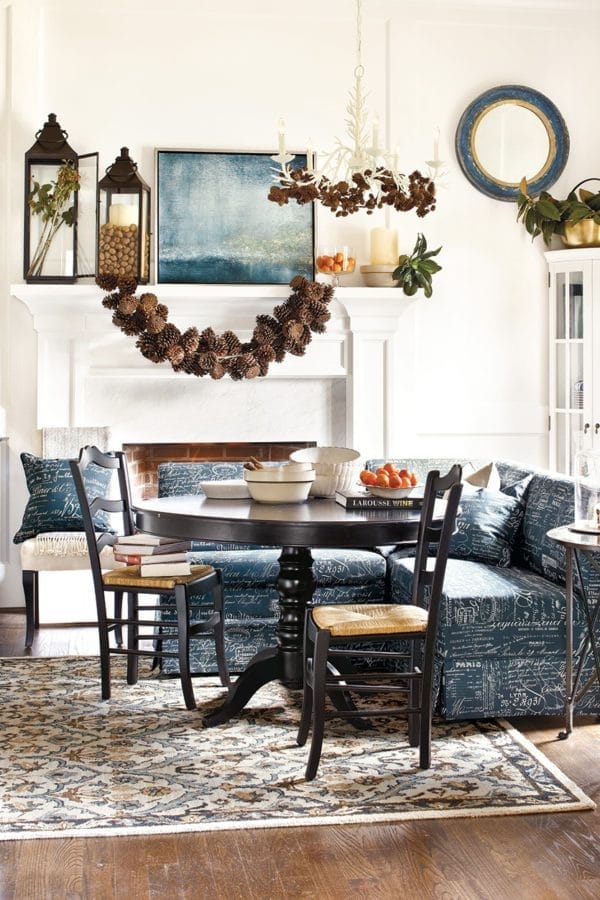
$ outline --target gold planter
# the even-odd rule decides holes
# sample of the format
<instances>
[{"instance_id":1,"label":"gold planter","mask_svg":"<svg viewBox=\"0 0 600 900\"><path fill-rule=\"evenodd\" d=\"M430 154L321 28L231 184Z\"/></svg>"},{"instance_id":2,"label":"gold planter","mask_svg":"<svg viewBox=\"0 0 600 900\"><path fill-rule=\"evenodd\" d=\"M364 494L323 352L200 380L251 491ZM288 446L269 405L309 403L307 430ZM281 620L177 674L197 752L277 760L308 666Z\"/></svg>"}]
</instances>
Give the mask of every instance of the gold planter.
<instances>
[{"instance_id":1,"label":"gold planter","mask_svg":"<svg viewBox=\"0 0 600 900\"><path fill-rule=\"evenodd\" d=\"M564 230L564 235L561 236L564 244L568 247L600 247L600 225L596 223L593 219L589 218L581 221L575 224L565 223Z\"/></svg>"}]
</instances>

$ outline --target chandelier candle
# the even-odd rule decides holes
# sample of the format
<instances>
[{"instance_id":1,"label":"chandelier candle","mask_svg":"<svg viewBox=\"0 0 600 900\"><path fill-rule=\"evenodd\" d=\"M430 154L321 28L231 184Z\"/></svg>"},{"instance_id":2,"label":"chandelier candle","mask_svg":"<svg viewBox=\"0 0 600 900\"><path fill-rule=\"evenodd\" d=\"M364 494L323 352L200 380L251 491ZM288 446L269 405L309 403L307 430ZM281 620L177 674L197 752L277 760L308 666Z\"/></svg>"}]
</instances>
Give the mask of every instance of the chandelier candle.
<instances>
[{"instance_id":1,"label":"chandelier candle","mask_svg":"<svg viewBox=\"0 0 600 900\"><path fill-rule=\"evenodd\" d=\"M396 265L398 261L398 235L396 230L380 227L371 230L371 265Z\"/></svg>"}]
</instances>

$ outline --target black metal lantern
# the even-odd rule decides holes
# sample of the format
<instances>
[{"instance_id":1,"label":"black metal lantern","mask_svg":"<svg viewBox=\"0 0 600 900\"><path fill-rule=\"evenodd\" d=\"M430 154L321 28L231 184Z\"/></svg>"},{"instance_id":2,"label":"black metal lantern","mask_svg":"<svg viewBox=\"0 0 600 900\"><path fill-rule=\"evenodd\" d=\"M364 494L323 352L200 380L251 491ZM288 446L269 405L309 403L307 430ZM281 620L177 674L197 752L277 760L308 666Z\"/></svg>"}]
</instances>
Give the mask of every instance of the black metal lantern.
<instances>
[{"instance_id":1,"label":"black metal lantern","mask_svg":"<svg viewBox=\"0 0 600 900\"><path fill-rule=\"evenodd\" d=\"M138 173L136 163L130 158L128 148L124 147L114 163L106 169L106 174L98 183L99 230L98 274L112 274L122 278L135 278L138 283L147 283L149 279L150 257L150 188Z\"/></svg>"},{"instance_id":2,"label":"black metal lantern","mask_svg":"<svg viewBox=\"0 0 600 900\"><path fill-rule=\"evenodd\" d=\"M77 193L79 188L78 155L67 142L68 135L57 121L55 114L51 113L42 129L36 133L36 142L25 154L24 276L27 283L73 283L77 275Z\"/></svg>"}]
</instances>

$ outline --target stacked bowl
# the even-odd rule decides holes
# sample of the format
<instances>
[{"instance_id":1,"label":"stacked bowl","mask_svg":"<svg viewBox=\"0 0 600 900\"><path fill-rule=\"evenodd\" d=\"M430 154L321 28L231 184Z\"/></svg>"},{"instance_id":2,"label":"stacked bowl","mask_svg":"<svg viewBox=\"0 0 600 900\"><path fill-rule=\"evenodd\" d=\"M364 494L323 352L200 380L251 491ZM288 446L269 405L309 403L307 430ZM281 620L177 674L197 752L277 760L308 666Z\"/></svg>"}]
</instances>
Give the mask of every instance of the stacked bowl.
<instances>
[{"instance_id":1,"label":"stacked bowl","mask_svg":"<svg viewBox=\"0 0 600 900\"><path fill-rule=\"evenodd\" d=\"M333 497L337 491L351 490L357 479L359 466L357 461L360 457L360 453L352 448L329 447L312 447L295 451L289 456L292 461L300 463L308 463L315 467L316 476L310 488L310 495L318 497Z\"/></svg>"},{"instance_id":2,"label":"stacked bowl","mask_svg":"<svg viewBox=\"0 0 600 900\"><path fill-rule=\"evenodd\" d=\"M308 498L311 486L315 479L316 474L311 464L306 462L292 462L277 466L270 466L254 470L244 469L244 475L251 498L258 502L274 504L305 502Z\"/></svg>"}]
</instances>

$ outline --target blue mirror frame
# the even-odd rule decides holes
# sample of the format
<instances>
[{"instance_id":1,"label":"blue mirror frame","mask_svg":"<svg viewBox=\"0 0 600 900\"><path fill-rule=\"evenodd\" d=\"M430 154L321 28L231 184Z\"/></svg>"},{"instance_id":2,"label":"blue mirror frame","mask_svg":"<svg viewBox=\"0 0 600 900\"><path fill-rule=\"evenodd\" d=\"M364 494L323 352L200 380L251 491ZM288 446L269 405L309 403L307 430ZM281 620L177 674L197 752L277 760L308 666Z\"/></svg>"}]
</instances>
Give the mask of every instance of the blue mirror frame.
<instances>
[{"instance_id":1,"label":"blue mirror frame","mask_svg":"<svg viewBox=\"0 0 600 900\"><path fill-rule=\"evenodd\" d=\"M494 179L480 164L474 145L475 135L481 119L492 109L503 104L515 104L531 110L541 121L547 131L549 147L548 156L541 170L528 180L528 192L533 196L550 187L558 179L565 167L569 153L569 134L563 118L556 106L543 94L533 89L520 85L503 85L486 91L478 96L466 109L459 122L456 134L455 147L458 160L464 175L478 190L490 197L505 201L515 201L520 191L518 184L513 184Z\"/></svg>"}]
</instances>

